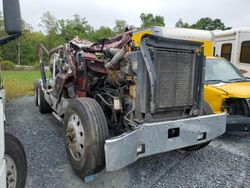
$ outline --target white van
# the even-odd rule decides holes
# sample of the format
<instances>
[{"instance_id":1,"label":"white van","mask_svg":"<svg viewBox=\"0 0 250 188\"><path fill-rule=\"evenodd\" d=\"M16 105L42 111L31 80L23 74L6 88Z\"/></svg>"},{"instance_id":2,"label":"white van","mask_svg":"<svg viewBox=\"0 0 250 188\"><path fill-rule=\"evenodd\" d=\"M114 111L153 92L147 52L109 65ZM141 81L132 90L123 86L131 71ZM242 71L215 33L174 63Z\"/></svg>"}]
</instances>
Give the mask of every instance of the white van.
<instances>
[{"instance_id":1,"label":"white van","mask_svg":"<svg viewBox=\"0 0 250 188\"><path fill-rule=\"evenodd\" d=\"M213 55L216 56L224 57L237 67L244 75L245 76L250 78L250 27L248 28L242 28L234 29L223 31L213 31L214 36L214 40Z\"/></svg>"}]
</instances>

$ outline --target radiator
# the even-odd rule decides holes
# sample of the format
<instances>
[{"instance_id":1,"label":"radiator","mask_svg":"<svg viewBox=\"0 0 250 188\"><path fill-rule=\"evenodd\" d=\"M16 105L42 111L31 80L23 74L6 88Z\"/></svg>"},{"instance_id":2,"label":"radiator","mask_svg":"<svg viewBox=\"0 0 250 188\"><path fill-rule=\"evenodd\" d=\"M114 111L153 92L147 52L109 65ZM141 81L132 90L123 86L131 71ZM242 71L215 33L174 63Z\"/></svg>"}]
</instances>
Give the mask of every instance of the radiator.
<instances>
[{"instance_id":1,"label":"radiator","mask_svg":"<svg viewBox=\"0 0 250 188\"><path fill-rule=\"evenodd\" d=\"M155 99L156 104L156 108L163 108L180 107L191 106L193 103L194 79L195 59L195 55L192 53L183 52L179 51L162 51L158 50L153 52L154 61L156 68L158 80Z\"/></svg>"}]
</instances>

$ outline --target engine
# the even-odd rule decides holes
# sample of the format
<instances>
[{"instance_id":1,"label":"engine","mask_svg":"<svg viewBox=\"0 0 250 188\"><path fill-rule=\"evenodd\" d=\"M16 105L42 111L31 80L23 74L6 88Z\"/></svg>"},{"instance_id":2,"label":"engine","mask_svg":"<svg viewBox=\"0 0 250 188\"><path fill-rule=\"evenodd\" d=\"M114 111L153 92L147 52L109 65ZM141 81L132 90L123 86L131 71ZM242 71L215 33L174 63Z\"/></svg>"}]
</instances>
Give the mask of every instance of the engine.
<instances>
[{"instance_id":1,"label":"engine","mask_svg":"<svg viewBox=\"0 0 250 188\"><path fill-rule=\"evenodd\" d=\"M132 32L127 32L111 39L104 39L93 44L87 41L82 41L76 38L62 46L50 52L50 61L51 71L53 76L51 86L54 95L60 101L61 97L69 98L82 97L90 97L95 99L101 106L105 114L110 129L114 130L114 134L119 134L126 129L130 129L137 128L141 122L156 121L166 119L176 119L199 115L202 95L203 71L203 52L196 49L200 49L201 43L176 40L150 35L146 35L142 37L141 44L139 49L134 48L132 38Z\"/></svg>"}]
</instances>

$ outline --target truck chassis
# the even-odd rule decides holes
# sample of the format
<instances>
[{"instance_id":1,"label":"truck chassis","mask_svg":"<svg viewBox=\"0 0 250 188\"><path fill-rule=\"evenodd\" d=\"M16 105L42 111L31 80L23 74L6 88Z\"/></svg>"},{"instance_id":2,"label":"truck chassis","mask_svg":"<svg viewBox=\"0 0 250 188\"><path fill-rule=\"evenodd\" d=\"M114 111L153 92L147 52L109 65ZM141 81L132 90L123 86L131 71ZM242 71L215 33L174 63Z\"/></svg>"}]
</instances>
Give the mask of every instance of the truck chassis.
<instances>
[{"instance_id":1,"label":"truck chassis","mask_svg":"<svg viewBox=\"0 0 250 188\"><path fill-rule=\"evenodd\" d=\"M104 39L93 44L88 41L82 41L76 38L63 45L49 51L40 43L39 48L39 58L42 80L36 80L34 85L35 97L35 104L38 105L41 113L53 112L56 117L63 122L65 143L70 162L76 173L81 177L85 177L97 173L105 167L107 171L117 170L126 166L135 161L139 158L163 152L179 149L190 151L200 149L208 145L211 140L225 133L226 114L212 114L211 109L202 99L203 77L203 52L196 49L201 47L200 43L169 39L157 36L149 35L142 36L140 49L134 47L131 38L133 32L129 31L110 39ZM49 57L49 63L51 70L51 76L48 80L44 70L44 51ZM172 72L165 72L169 68Z\"/></svg>"}]
</instances>

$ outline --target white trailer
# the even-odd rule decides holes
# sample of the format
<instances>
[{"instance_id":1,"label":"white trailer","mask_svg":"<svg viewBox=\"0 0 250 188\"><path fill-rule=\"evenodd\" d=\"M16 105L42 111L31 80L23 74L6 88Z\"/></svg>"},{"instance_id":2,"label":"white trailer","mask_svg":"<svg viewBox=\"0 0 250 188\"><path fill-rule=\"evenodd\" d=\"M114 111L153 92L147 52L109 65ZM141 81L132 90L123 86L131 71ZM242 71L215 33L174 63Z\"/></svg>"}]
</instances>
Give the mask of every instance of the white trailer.
<instances>
[{"instance_id":1,"label":"white trailer","mask_svg":"<svg viewBox=\"0 0 250 188\"><path fill-rule=\"evenodd\" d=\"M250 77L250 27L246 28L242 28L234 29L223 31L213 31L214 36L214 40L213 55L223 57L227 59L239 69L246 77Z\"/></svg>"}]
</instances>

